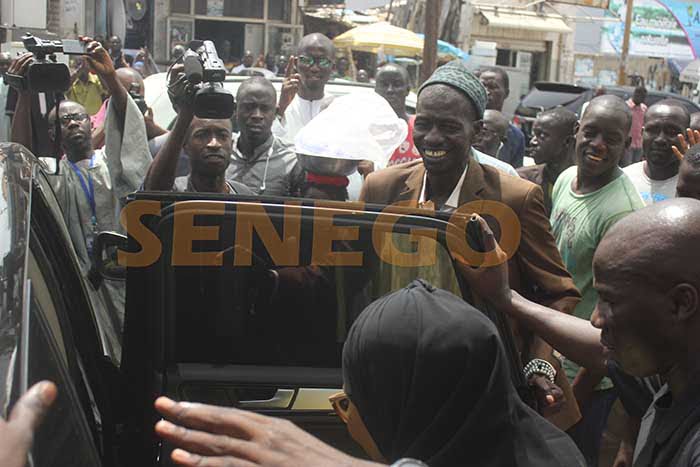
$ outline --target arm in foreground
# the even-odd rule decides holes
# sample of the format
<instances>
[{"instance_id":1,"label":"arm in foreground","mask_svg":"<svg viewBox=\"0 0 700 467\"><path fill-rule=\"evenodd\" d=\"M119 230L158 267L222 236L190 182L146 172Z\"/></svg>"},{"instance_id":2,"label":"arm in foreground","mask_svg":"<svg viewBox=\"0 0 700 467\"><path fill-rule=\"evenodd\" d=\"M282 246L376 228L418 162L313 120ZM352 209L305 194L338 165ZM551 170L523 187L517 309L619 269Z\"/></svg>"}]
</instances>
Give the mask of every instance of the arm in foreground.
<instances>
[{"instance_id":1,"label":"arm in foreground","mask_svg":"<svg viewBox=\"0 0 700 467\"><path fill-rule=\"evenodd\" d=\"M486 251L497 250L503 258L503 262L498 266L473 268L461 256L455 256L459 270L470 285L473 291L490 302L495 309L510 315L547 342L555 349L580 365L596 371L606 372L604 350L600 342L600 330L595 328L587 321L530 301L509 287L507 255L502 251L487 223L479 216Z\"/></svg>"},{"instance_id":2,"label":"arm in foreground","mask_svg":"<svg viewBox=\"0 0 700 467\"><path fill-rule=\"evenodd\" d=\"M232 408L225 408L196 403L176 402L161 396L155 402L155 407L168 421L162 420L157 423L155 429L158 436L178 447L172 453L172 458L177 464L195 467L215 466L318 467L330 465L342 467L369 467L381 465L353 458L324 443L295 425L290 421Z\"/></svg>"},{"instance_id":3,"label":"arm in foreground","mask_svg":"<svg viewBox=\"0 0 700 467\"><path fill-rule=\"evenodd\" d=\"M0 418L0 465L7 467L25 467L28 455L31 448L35 432L38 428L49 409L55 400L57 393L57 388L52 382L42 381L31 387L17 402L13 408L7 421Z\"/></svg>"}]
</instances>

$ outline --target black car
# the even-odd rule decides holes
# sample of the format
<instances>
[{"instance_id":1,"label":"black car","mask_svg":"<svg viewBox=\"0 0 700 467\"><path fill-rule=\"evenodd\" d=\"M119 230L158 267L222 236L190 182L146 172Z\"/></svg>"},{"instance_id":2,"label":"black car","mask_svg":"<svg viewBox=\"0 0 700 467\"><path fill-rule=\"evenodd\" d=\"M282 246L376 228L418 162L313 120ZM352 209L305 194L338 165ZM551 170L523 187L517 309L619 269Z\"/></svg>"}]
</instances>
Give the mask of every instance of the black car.
<instances>
[{"instance_id":1,"label":"black car","mask_svg":"<svg viewBox=\"0 0 700 467\"><path fill-rule=\"evenodd\" d=\"M59 397L36 435L32 453L35 466L170 466L169 447L154 435L154 424L159 418L152 406L157 396L243 408L289 419L322 439L351 454L363 456L327 399L342 387L341 349L349 328L362 309L372 301L421 277L468 300L469 290L455 270L448 246L464 242L459 229L445 218L420 216L408 209L341 203L189 193L136 193L130 196L122 213L128 227L129 237L111 232L100 233L95 243L92 269L87 271L79 262L51 182L41 163L20 144L0 144L0 175L3 181L0 202L0 258L0 401L6 417L19 395L38 380L49 379L58 384ZM126 280L126 307L120 362L106 357L99 320L101 302L95 299L102 280ZM109 252L119 246L121 265L115 265Z\"/></svg>"},{"instance_id":2,"label":"black car","mask_svg":"<svg viewBox=\"0 0 700 467\"><path fill-rule=\"evenodd\" d=\"M593 97L595 92L594 88L563 83L549 82L537 82L530 91L522 100L516 110L514 119L518 121L528 143L531 137L531 127L538 113L555 107L562 106L574 112L580 118L584 103L590 101ZM663 99L671 98L680 101L690 113L700 112L700 106L683 96L666 92L649 90L645 102L648 107ZM633 94L635 88L627 86L605 86L606 94L614 94L625 100L629 99Z\"/></svg>"}]
</instances>

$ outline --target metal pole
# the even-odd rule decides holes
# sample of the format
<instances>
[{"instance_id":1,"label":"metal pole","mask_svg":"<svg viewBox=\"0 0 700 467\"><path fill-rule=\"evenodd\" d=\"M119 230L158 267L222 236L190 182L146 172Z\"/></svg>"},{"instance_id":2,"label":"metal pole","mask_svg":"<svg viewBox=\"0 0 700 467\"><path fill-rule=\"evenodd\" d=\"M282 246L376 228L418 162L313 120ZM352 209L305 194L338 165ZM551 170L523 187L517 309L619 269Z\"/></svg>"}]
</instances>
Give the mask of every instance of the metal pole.
<instances>
[{"instance_id":1,"label":"metal pole","mask_svg":"<svg viewBox=\"0 0 700 467\"><path fill-rule=\"evenodd\" d=\"M427 0L425 8L424 45L420 77L420 84L428 79L437 66L437 47L441 0Z\"/></svg>"},{"instance_id":2,"label":"metal pole","mask_svg":"<svg viewBox=\"0 0 700 467\"><path fill-rule=\"evenodd\" d=\"M633 17L633 0L627 0L626 7L626 14L624 36L623 40L618 78L618 85L626 85L626 67L628 59L629 49L630 35Z\"/></svg>"}]
</instances>

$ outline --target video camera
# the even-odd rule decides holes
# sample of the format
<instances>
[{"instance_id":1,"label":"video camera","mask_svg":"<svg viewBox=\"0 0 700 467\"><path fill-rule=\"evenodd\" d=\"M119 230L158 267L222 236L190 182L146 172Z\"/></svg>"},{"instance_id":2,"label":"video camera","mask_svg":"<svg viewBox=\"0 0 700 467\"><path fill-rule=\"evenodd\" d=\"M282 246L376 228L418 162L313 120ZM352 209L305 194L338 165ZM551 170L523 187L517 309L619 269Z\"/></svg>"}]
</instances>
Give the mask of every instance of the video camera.
<instances>
[{"instance_id":1,"label":"video camera","mask_svg":"<svg viewBox=\"0 0 700 467\"><path fill-rule=\"evenodd\" d=\"M198 118L221 119L230 119L234 110L234 99L232 93L224 89L223 85L226 75L226 69L216 50L212 41L204 41L192 40L183 57L184 63L184 71L187 81L197 89L194 95L194 113Z\"/></svg>"},{"instance_id":2,"label":"video camera","mask_svg":"<svg viewBox=\"0 0 700 467\"><path fill-rule=\"evenodd\" d=\"M86 53L86 44L78 40L65 39L61 41L57 40L44 40L27 33L21 38L27 51L34 53L34 60L29 66L25 76L6 74L7 83L15 88L37 92L62 92L68 90L71 84L70 72L66 64L57 62L56 53L62 53L68 55L82 55Z\"/></svg>"}]
</instances>

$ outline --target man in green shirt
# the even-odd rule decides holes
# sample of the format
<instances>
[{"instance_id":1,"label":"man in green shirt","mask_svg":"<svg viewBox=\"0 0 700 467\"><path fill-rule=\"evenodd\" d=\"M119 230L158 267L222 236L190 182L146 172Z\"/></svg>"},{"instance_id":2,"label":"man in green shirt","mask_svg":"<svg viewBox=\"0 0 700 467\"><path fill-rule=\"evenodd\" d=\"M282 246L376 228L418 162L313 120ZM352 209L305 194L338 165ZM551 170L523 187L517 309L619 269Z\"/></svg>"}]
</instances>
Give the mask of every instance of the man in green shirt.
<instances>
[{"instance_id":1,"label":"man in green shirt","mask_svg":"<svg viewBox=\"0 0 700 467\"><path fill-rule=\"evenodd\" d=\"M98 76L89 72L89 68L86 61L79 57L76 61L77 70L72 74L72 84L66 96L68 100L76 102L82 105L90 116L95 115L100 109L103 103L103 99L107 94L106 90Z\"/></svg>"},{"instance_id":2,"label":"man in green shirt","mask_svg":"<svg viewBox=\"0 0 700 467\"><path fill-rule=\"evenodd\" d=\"M635 187L617 165L630 144L629 132L632 120L631 112L623 100L613 95L603 95L592 100L583 116L576 140L576 159L577 165L566 170L559 176L552 193L553 206L550 221L563 260L583 298L574 310L575 316L589 320L598 300L598 295L593 286L592 260L597 247L607 230L616 222L627 214L644 207L644 203ZM567 360L564 365L570 380L574 381L574 391L581 406L583 418L571 433L591 467L597 465L601 436L606 424L608 415L616 396L612 390L612 382L601 374L593 374Z\"/></svg>"}]
</instances>

